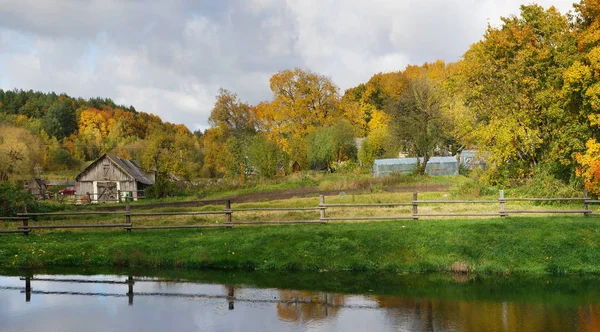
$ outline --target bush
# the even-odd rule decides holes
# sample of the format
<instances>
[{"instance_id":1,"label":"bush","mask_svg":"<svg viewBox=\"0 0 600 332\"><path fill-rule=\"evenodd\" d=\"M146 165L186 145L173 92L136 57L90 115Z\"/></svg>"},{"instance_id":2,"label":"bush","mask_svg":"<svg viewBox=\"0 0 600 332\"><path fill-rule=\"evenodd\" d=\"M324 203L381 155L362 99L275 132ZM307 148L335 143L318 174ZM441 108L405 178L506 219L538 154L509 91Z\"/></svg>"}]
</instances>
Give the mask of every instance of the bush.
<instances>
[{"instance_id":1,"label":"bush","mask_svg":"<svg viewBox=\"0 0 600 332\"><path fill-rule=\"evenodd\" d=\"M5 183L1 183L0 186L0 216L5 217L15 216L19 213L23 212L23 207L26 206L28 212L33 212L38 210L37 202L31 194L17 186Z\"/></svg>"},{"instance_id":2,"label":"bush","mask_svg":"<svg viewBox=\"0 0 600 332\"><path fill-rule=\"evenodd\" d=\"M470 178L470 180L460 185L455 189L450 192L453 197L472 198L477 198L485 196L490 196L496 194L496 192L494 189L487 187L476 180Z\"/></svg>"},{"instance_id":3,"label":"bush","mask_svg":"<svg viewBox=\"0 0 600 332\"><path fill-rule=\"evenodd\" d=\"M565 198L578 197L582 197L582 191L583 189L567 184L553 176L550 171L541 169L521 187L516 189L515 193L520 196L527 197L535 197L546 198L561 197Z\"/></svg>"},{"instance_id":4,"label":"bush","mask_svg":"<svg viewBox=\"0 0 600 332\"><path fill-rule=\"evenodd\" d=\"M157 179L155 183L144 191L145 197L148 198L163 198L167 197L180 196L185 194L184 190L175 183L169 180L169 175L160 172L157 175Z\"/></svg>"},{"instance_id":5,"label":"bush","mask_svg":"<svg viewBox=\"0 0 600 332\"><path fill-rule=\"evenodd\" d=\"M338 162L333 164L332 167L332 172L346 174L355 173L359 166L356 162L349 160L346 161Z\"/></svg>"}]
</instances>

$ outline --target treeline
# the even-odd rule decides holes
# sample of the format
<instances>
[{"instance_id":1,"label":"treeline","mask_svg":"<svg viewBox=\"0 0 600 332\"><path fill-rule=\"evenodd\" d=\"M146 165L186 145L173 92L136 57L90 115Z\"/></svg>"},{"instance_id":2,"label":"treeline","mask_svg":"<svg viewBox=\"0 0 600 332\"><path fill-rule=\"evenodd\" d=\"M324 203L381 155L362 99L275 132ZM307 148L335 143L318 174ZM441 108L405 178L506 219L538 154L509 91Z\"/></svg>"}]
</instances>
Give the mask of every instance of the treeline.
<instances>
[{"instance_id":1,"label":"treeline","mask_svg":"<svg viewBox=\"0 0 600 332\"><path fill-rule=\"evenodd\" d=\"M331 80L315 73L298 69L282 71L272 76L270 86L273 93L272 100L254 106L240 102L234 93L222 89L210 118L212 127L204 134L205 168L212 175L243 174L250 168L272 177L278 170L296 165L303 169L331 169L348 161L357 161L368 167L375 158L394 157L400 153L427 158L435 154L453 154L466 148L477 149L486 161L487 169L480 174L480 179L492 185L508 185L522 183L536 174L543 173L567 183L579 183L583 180L589 190L600 194L600 146L598 142L600 114L600 0L582 0L570 14L564 15L553 7L547 9L535 4L521 6L520 15L503 18L500 27L489 26L482 40L472 45L458 62L449 64L439 61L418 66L409 66L404 71L376 74L368 82L347 90L342 97ZM353 137L365 137L358 152L353 143Z\"/></svg>"},{"instance_id":2,"label":"treeline","mask_svg":"<svg viewBox=\"0 0 600 332\"><path fill-rule=\"evenodd\" d=\"M48 171L54 171L78 169L85 163L96 159L104 153L115 152L125 158L140 160L145 168L168 171L187 176L199 172L202 160L199 140L183 125L176 125L164 122L157 116L141 112L137 112L133 106L116 105L111 99L96 98L84 99L61 94L16 90L0 91L0 182L23 179ZM186 155L186 161L182 162L182 155Z\"/></svg>"}]
</instances>

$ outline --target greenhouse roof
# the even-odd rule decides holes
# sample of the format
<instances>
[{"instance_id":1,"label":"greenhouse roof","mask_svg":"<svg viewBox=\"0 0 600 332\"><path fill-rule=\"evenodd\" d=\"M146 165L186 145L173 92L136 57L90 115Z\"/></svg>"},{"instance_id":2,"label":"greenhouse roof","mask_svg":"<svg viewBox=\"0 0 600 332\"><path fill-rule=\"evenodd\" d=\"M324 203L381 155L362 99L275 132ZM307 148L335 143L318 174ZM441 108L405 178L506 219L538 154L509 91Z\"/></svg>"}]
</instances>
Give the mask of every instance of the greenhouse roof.
<instances>
[{"instance_id":1,"label":"greenhouse roof","mask_svg":"<svg viewBox=\"0 0 600 332\"><path fill-rule=\"evenodd\" d=\"M374 165L389 165L410 164L417 164L417 158L395 158L393 159L377 159L374 161ZM428 163L457 163L456 157L451 156L449 157L430 157ZM420 161L423 162L423 158L421 156Z\"/></svg>"}]
</instances>

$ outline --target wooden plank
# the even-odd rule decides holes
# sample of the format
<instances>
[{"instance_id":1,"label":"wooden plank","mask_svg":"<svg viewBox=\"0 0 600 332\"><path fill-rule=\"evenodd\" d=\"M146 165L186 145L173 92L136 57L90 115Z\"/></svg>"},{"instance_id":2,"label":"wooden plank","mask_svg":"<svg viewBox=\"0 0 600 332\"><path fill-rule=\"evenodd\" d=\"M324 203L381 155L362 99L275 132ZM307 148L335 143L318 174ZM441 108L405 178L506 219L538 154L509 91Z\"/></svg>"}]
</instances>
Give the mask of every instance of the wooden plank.
<instances>
[{"instance_id":1,"label":"wooden plank","mask_svg":"<svg viewBox=\"0 0 600 332\"><path fill-rule=\"evenodd\" d=\"M142 226L124 227L127 229L139 230L162 229L190 229L213 228L229 228L233 227L233 224L221 224L219 225L181 225L159 226ZM124 225L127 226L129 225Z\"/></svg>"},{"instance_id":2,"label":"wooden plank","mask_svg":"<svg viewBox=\"0 0 600 332\"><path fill-rule=\"evenodd\" d=\"M537 213L541 214L548 213L586 213L590 210L507 210L503 212L507 214L520 213Z\"/></svg>"},{"instance_id":3,"label":"wooden plank","mask_svg":"<svg viewBox=\"0 0 600 332\"><path fill-rule=\"evenodd\" d=\"M499 201L585 201L588 199L584 198L500 198Z\"/></svg>"},{"instance_id":4,"label":"wooden plank","mask_svg":"<svg viewBox=\"0 0 600 332\"><path fill-rule=\"evenodd\" d=\"M31 278L29 279L31 282L36 281L50 282L71 283L80 283L101 284L128 284L128 281L103 280L96 280L74 279L65 279L45 278ZM21 277L20 280L25 280L27 279Z\"/></svg>"},{"instance_id":5,"label":"wooden plank","mask_svg":"<svg viewBox=\"0 0 600 332\"><path fill-rule=\"evenodd\" d=\"M17 230L0 230L0 234L4 234L19 233L24 233L29 231L26 230L21 229Z\"/></svg>"},{"instance_id":6,"label":"wooden plank","mask_svg":"<svg viewBox=\"0 0 600 332\"><path fill-rule=\"evenodd\" d=\"M332 221L339 220L337 221L348 220L393 220L408 219L412 219L415 217L411 215L409 216L404 215L406 216L396 216L368 217L342 217L326 218L323 220L328 220Z\"/></svg>"},{"instance_id":7,"label":"wooden plank","mask_svg":"<svg viewBox=\"0 0 600 332\"><path fill-rule=\"evenodd\" d=\"M482 204L493 203L498 203L498 200L421 200L417 201L418 204L425 203L423 204L434 203L446 203L450 204L455 203L472 203L476 204L478 203Z\"/></svg>"},{"instance_id":8,"label":"wooden plank","mask_svg":"<svg viewBox=\"0 0 600 332\"><path fill-rule=\"evenodd\" d=\"M309 220L287 221L259 221L253 222L255 221L248 221L234 222L231 224L238 225L259 225L280 224L325 224L327 219L323 219L325 220Z\"/></svg>"},{"instance_id":9,"label":"wooden plank","mask_svg":"<svg viewBox=\"0 0 600 332\"><path fill-rule=\"evenodd\" d=\"M130 225L128 224L96 224L92 225L54 225L32 226L20 226L17 228L22 229L49 229L72 228L107 228L126 227Z\"/></svg>"},{"instance_id":10,"label":"wooden plank","mask_svg":"<svg viewBox=\"0 0 600 332\"><path fill-rule=\"evenodd\" d=\"M68 216L89 215L121 215L125 213L123 212L55 212L51 213L19 213L18 216L26 217L33 216Z\"/></svg>"},{"instance_id":11,"label":"wooden plank","mask_svg":"<svg viewBox=\"0 0 600 332\"><path fill-rule=\"evenodd\" d=\"M0 217L0 221L20 221L30 219L27 217Z\"/></svg>"},{"instance_id":12,"label":"wooden plank","mask_svg":"<svg viewBox=\"0 0 600 332\"><path fill-rule=\"evenodd\" d=\"M229 211L234 212L239 212L258 211L316 211L324 209L326 209L326 207L316 207L314 208L251 208L233 209Z\"/></svg>"},{"instance_id":13,"label":"wooden plank","mask_svg":"<svg viewBox=\"0 0 600 332\"><path fill-rule=\"evenodd\" d=\"M221 215L226 213L226 211L200 211L198 212L159 212L151 213L153 212L145 213L132 213L129 215L134 216L161 216L182 215Z\"/></svg>"},{"instance_id":14,"label":"wooden plank","mask_svg":"<svg viewBox=\"0 0 600 332\"><path fill-rule=\"evenodd\" d=\"M437 214L418 214L418 217L458 217L465 216L463 217L474 216L472 217L481 216L499 216L502 214L498 213L441 213Z\"/></svg>"},{"instance_id":15,"label":"wooden plank","mask_svg":"<svg viewBox=\"0 0 600 332\"><path fill-rule=\"evenodd\" d=\"M374 203L372 204L326 204L322 206L325 207L377 207L396 206L411 206L414 204L410 203Z\"/></svg>"},{"instance_id":16,"label":"wooden plank","mask_svg":"<svg viewBox=\"0 0 600 332\"><path fill-rule=\"evenodd\" d=\"M588 204L600 204L600 200L586 200L585 203Z\"/></svg>"}]
</instances>

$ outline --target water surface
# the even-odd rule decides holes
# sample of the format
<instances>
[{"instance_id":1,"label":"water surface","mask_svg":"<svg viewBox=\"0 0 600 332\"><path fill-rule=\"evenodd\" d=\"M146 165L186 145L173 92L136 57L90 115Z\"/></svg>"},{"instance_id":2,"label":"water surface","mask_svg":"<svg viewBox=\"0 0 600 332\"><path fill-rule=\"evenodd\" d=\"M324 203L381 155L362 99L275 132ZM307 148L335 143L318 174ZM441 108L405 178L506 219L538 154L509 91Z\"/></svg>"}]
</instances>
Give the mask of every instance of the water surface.
<instances>
[{"instance_id":1,"label":"water surface","mask_svg":"<svg viewBox=\"0 0 600 332\"><path fill-rule=\"evenodd\" d=\"M598 290L599 280L593 278L565 277L560 278L486 277L459 275L418 275L344 274L319 273L309 274L280 274L237 272L156 271L152 272L116 271L70 271L60 274L55 271L6 273L0 277L0 331L501 331L600 331L600 300Z\"/></svg>"}]
</instances>

